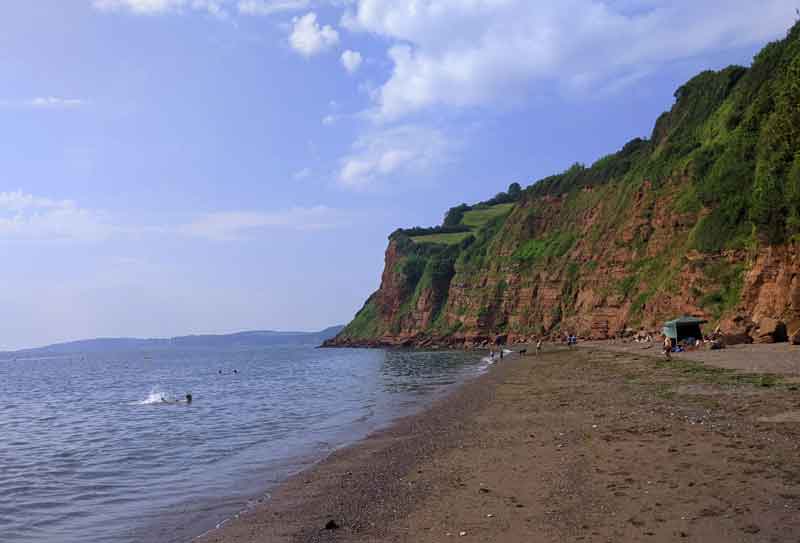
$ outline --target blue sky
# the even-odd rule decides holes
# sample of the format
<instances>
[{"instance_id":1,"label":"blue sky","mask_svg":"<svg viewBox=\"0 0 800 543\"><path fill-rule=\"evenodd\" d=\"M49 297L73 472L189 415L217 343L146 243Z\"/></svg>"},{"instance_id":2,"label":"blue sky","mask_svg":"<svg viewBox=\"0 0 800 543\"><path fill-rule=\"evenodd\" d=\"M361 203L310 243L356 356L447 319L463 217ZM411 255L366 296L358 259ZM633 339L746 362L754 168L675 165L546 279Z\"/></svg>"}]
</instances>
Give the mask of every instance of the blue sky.
<instances>
[{"instance_id":1,"label":"blue sky","mask_svg":"<svg viewBox=\"0 0 800 543\"><path fill-rule=\"evenodd\" d=\"M0 28L0 168L0 303L4 309L0 348L15 348L94 336L163 336L266 328L311 330L348 321L379 282L387 235L398 226L435 225L449 206L488 198L514 181L526 184L579 162L590 163L636 136L648 136L657 115L671 106L673 90L698 71L745 63L768 41L782 37L795 19L794 0L749 1L569 0L538 2L527 0L39 0L6 2Z\"/></svg>"}]
</instances>

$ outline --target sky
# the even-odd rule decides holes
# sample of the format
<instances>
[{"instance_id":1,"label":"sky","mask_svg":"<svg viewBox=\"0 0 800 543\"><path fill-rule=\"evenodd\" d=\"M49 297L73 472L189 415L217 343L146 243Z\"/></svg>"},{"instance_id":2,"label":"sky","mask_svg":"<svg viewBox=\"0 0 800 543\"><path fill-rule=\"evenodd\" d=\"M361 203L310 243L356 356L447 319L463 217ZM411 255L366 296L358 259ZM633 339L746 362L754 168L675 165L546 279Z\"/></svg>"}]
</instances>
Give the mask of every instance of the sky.
<instances>
[{"instance_id":1,"label":"sky","mask_svg":"<svg viewBox=\"0 0 800 543\"><path fill-rule=\"evenodd\" d=\"M649 137L656 117L672 105L674 89L702 70L748 63L763 44L782 37L796 19L795 0L558 0L6 0L0 24L0 222L0 349L15 349L81 338L123 336L154 337L259 329L314 330L349 321L379 283L387 237L395 228L439 224L449 206L487 199L516 181L525 186L578 162L589 164L636 137Z\"/></svg>"}]
</instances>

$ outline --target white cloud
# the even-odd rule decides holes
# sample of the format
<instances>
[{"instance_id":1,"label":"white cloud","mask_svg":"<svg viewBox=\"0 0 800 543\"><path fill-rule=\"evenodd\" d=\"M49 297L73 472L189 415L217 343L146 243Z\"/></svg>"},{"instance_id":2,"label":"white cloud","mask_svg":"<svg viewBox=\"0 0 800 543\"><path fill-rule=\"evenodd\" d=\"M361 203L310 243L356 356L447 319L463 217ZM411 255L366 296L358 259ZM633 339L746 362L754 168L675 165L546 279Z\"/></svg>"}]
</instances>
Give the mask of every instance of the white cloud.
<instances>
[{"instance_id":1,"label":"white cloud","mask_svg":"<svg viewBox=\"0 0 800 543\"><path fill-rule=\"evenodd\" d=\"M390 128L378 130L361 137L354 143L350 154L342 159L338 180L344 187L356 189L366 187L381 178L399 174L422 175L429 173L446 159L451 146L444 135L437 130L428 127L415 125L402 125Z\"/></svg>"},{"instance_id":2,"label":"white cloud","mask_svg":"<svg viewBox=\"0 0 800 543\"><path fill-rule=\"evenodd\" d=\"M312 4L311 0L91 0L95 9L108 12L126 12L138 15L149 15L180 14L192 12L204 12L223 19L235 12L245 16L267 16L279 13L308 9Z\"/></svg>"},{"instance_id":3,"label":"white cloud","mask_svg":"<svg viewBox=\"0 0 800 543\"><path fill-rule=\"evenodd\" d=\"M367 32L394 41L387 52L393 64L392 74L376 93L375 104L379 118L392 120L423 109L439 106L468 107L508 103L525 95L533 85L549 83L568 91L587 92L597 86L613 88L615 79L629 79L648 67L725 48L760 43L781 35L791 23L795 0L710 0L640 1L562 0L558 2L533 2L529 0L360 0L343 16L342 25L353 31Z\"/></svg>"},{"instance_id":4,"label":"white cloud","mask_svg":"<svg viewBox=\"0 0 800 543\"><path fill-rule=\"evenodd\" d=\"M332 229L342 225L347 221L344 212L324 206L307 207L295 207L284 211L264 212L236 211L211 213L204 216L191 223L181 226L178 231L187 236L203 238L216 241L227 241L240 239L247 233L268 228L279 228L303 231Z\"/></svg>"},{"instance_id":5,"label":"white cloud","mask_svg":"<svg viewBox=\"0 0 800 543\"><path fill-rule=\"evenodd\" d=\"M362 56L359 52L350 50L348 49L343 52L341 56L341 60L342 64L348 73L352 74L356 72L360 67L363 61Z\"/></svg>"},{"instance_id":6,"label":"white cloud","mask_svg":"<svg viewBox=\"0 0 800 543\"><path fill-rule=\"evenodd\" d=\"M78 107L86 104L85 100L54 97L39 97L28 100L26 104L32 107L41 108L69 108Z\"/></svg>"},{"instance_id":7,"label":"white cloud","mask_svg":"<svg viewBox=\"0 0 800 543\"><path fill-rule=\"evenodd\" d=\"M0 101L0 106L4 107L21 108L52 109L69 109L84 106L88 103L82 99L49 96L47 97L38 97L22 100L4 100Z\"/></svg>"},{"instance_id":8,"label":"white cloud","mask_svg":"<svg viewBox=\"0 0 800 543\"><path fill-rule=\"evenodd\" d=\"M313 174L313 170L309 167L305 167L298 171L293 174L293 179L298 180L303 180L309 178Z\"/></svg>"},{"instance_id":9,"label":"white cloud","mask_svg":"<svg viewBox=\"0 0 800 543\"><path fill-rule=\"evenodd\" d=\"M291 47L304 56L310 57L326 50L338 44L339 40L339 35L337 31L329 25L320 26L317 20L317 16L314 12L310 12L301 17L295 17L293 20L293 25L289 40Z\"/></svg>"},{"instance_id":10,"label":"white cloud","mask_svg":"<svg viewBox=\"0 0 800 543\"><path fill-rule=\"evenodd\" d=\"M237 5L239 13L246 15L253 15L264 16L282 12L292 11L309 8L310 0L240 0Z\"/></svg>"},{"instance_id":11,"label":"white cloud","mask_svg":"<svg viewBox=\"0 0 800 543\"><path fill-rule=\"evenodd\" d=\"M167 13L179 13L186 10L203 11L218 17L224 17L228 14L224 7L226 0L93 0L93 6L97 9L103 11L127 11L139 15L155 15Z\"/></svg>"},{"instance_id":12,"label":"white cloud","mask_svg":"<svg viewBox=\"0 0 800 543\"><path fill-rule=\"evenodd\" d=\"M269 228L279 228L300 231L332 229L347 224L350 215L344 211L324 206L298 207L273 211L217 211L200 216L186 223L174 223L170 225L144 226L117 223L109 214L100 211L83 208L71 200L55 200L18 191L0 193L0 241L68 241L97 242L121 238L131 238L138 239L149 236L162 238L169 235L188 236L217 241L240 239L247 233L254 233ZM297 173L305 176L311 175L311 169L306 169Z\"/></svg>"},{"instance_id":13,"label":"white cloud","mask_svg":"<svg viewBox=\"0 0 800 543\"><path fill-rule=\"evenodd\" d=\"M0 192L0 239L9 240L66 240L97 241L105 239L114 234L115 228L109 223L104 213L81 208L72 200L54 200L20 192Z\"/></svg>"},{"instance_id":14,"label":"white cloud","mask_svg":"<svg viewBox=\"0 0 800 543\"><path fill-rule=\"evenodd\" d=\"M329 115L324 116L322 120L322 124L326 126L331 126L335 124L338 120L338 116L331 114L327 114Z\"/></svg>"}]
</instances>

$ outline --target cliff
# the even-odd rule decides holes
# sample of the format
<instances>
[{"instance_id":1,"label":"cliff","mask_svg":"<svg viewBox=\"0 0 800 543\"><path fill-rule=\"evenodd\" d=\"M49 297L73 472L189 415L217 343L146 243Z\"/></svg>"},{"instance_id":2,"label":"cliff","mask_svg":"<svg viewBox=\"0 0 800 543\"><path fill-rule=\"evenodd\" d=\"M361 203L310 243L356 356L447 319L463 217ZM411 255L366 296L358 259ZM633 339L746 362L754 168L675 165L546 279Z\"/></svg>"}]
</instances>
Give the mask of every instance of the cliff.
<instances>
[{"instance_id":1,"label":"cliff","mask_svg":"<svg viewBox=\"0 0 800 543\"><path fill-rule=\"evenodd\" d=\"M441 227L399 230L391 234L381 284L352 321L329 345L377 345L478 344L502 334L511 342L567 332L602 339L633 328L658 329L664 319L684 314L702 316L729 333L750 333L759 320L768 317L787 321L800 317L800 23L783 40L767 45L748 68L733 66L719 72L703 72L677 90L675 105L658 119L649 140L637 139L589 167L578 164L561 174L541 180L523 190L517 185L484 203L450 209Z\"/></svg>"}]
</instances>

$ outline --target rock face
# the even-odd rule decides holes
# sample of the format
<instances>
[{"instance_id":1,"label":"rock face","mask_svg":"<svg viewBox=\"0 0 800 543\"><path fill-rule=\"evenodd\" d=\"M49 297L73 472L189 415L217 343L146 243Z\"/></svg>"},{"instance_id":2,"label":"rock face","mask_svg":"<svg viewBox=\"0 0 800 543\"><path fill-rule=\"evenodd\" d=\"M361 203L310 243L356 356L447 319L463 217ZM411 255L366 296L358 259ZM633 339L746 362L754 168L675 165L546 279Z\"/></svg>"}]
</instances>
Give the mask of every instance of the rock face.
<instances>
[{"instance_id":1,"label":"rock face","mask_svg":"<svg viewBox=\"0 0 800 543\"><path fill-rule=\"evenodd\" d=\"M794 345L800 345L800 319L796 319L791 321L787 326L787 336L788 340Z\"/></svg>"},{"instance_id":2,"label":"rock face","mask_svg":"<svg viewBox=\"0 0 800 543\"><path fill-rule=\"evenodd\" d=\"M638 249L604 236L592 243L593 213L578 223L576 242L565 255L533 263L515 260L512 255L526 237L518 237L518 230L526 227L532 214L546 213L555 217L561 214L560 202L519 203L494 237L487 258L476 267L457 260L451 280L438 284L409 284L401 265L417 248L413 242L392 239L386 252L385 267L380 289L370 298L361 313L373 316L369 323L373 328L362 335L351 326L329 345L405 346L438 344L479 346L493 342L498 334L505 334L510 343L569 333L601 340L620 335L629 327L658 331L664 320L685 314L703 317L719 325L722 332L740 338L735 342L780 341L787 335L780 319L800 322L800 252L796 245L763 248L753 255L741 250L703 256L683 251L681 242L672 253L670 240L684 240L691 232L691 224L683 225L667 219L672 200L663 199L652 207L648 242ZM640 223L640 208L634 206L621 228L624 233ZM733 303L726 301L722 294L735 283ZM800 326L792 330L800 343Z\"/></svg>"},{"instance_id":3,"label":"rock face","mask_svg":"<svg viewBox=\"0 0 800 543\"><path fill-rule=\"evenodd\" d=\"M749 69L737 67L702 74L679 89L672 110L659 117L650 140L637 139L588 168L578 165L563 173L540 181L520 193L507 213L495 215L492 201L472 208L494 217L458 238L421 236L417 229L396 231L390 238L381 285L350 324L328 345L457 346L488 345L502 334L509 343L568 333L599 339L621 335L626 329L658 331L665 320L682 315L702 316L723 333L740 340L779 341L787 336L782 323L800 319L800 128L800 24L783 41L769 45ZM789 333L800 342L800 327L789 327Z\"/></svg>"},{"instance_id":4,"label":"rock face","mask_svg":"<svg viewBox=\"0 0 800 543\"><path fill-rule=\"evenodd\" d=\"M754 342L761 344L783 342L787 340L786 327L784 323L774 318L765 317L759 321L758 327L755 332L754 337Z\"/></svg>"}]
</instances>

